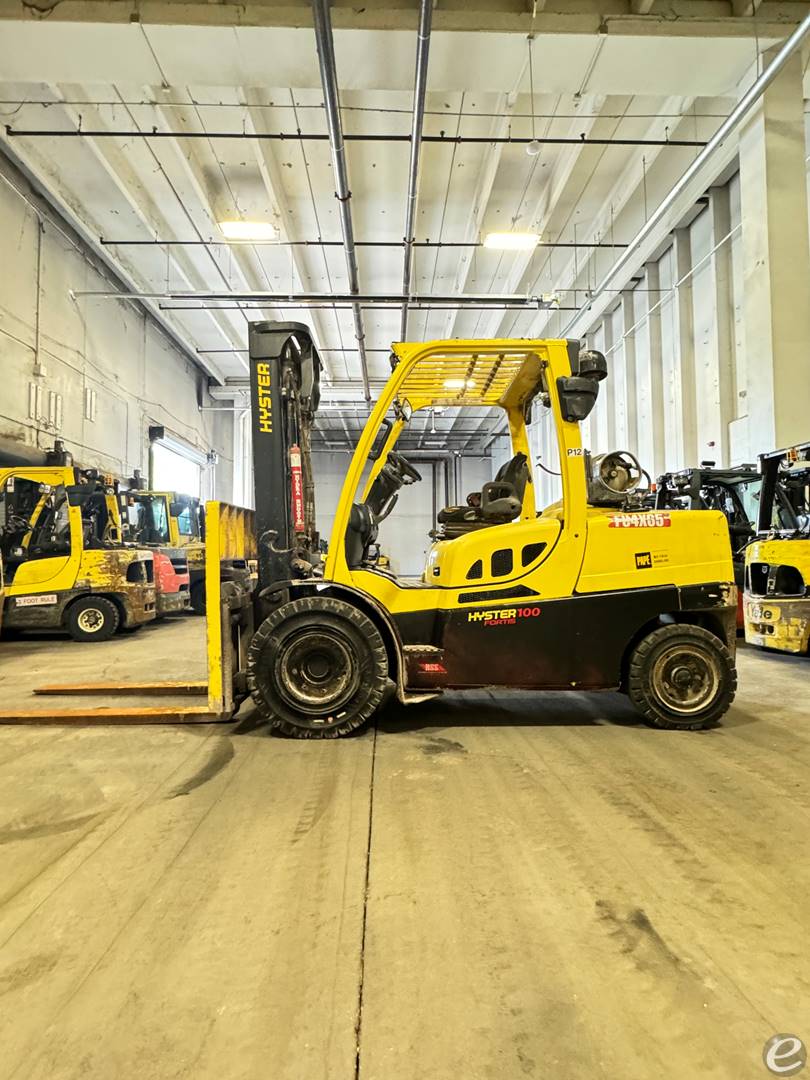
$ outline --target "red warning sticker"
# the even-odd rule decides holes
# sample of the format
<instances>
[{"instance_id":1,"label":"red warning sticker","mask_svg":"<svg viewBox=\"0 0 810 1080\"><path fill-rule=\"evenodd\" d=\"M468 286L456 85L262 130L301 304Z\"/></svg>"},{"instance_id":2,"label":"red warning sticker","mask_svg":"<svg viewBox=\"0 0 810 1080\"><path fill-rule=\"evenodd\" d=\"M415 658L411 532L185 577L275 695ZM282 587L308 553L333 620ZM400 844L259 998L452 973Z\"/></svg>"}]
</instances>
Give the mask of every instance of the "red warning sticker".
<instances>
[{"instance_id":1,"label":"red warning sticker","mask_svg":"<svg viewBox=\"0 0 810 1080\"><path fill-rule=\"evenodd\" d=\"M671 526L671 515L667 512L652 511L643 513L623 514L619 513L612 516L609 522L609 527L614 528L663 528Z\"/></svg>"}]
</instances>

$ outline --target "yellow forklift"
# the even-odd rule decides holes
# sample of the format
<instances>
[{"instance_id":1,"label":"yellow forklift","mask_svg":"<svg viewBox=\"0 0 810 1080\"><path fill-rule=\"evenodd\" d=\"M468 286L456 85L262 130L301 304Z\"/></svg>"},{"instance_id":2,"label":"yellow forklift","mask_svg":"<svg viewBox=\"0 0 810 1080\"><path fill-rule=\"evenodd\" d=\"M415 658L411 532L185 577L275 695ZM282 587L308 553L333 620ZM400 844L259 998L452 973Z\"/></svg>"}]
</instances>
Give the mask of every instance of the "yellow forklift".
<instances>
[{"instance_id":1,"label":"yellow forklift","mask_svg":"<svg viewBox=\"0 0 810 1080\"><path fill-rule=\"evenodd\" d=\"M235 685L250 692L259 710L277 731L296 738L343 736L367 722L391 693L406 703L458 688L624 690L646 721L659 727L696 730L714 724L730 706L737 685L734 661L736 594L727 522L720 511L674 512L646 508L638 479L609 457L591 460L581 441L580 422L589 415L607 370L604 356L566 340L462 340L393 344L391 377L369 417L348 468L324 565L317 531L309 436L318 408L320 362L308 328L299 323L253 323L249 340L259 577L251 614L256 626ZM461 410L500 407L507 421L514 456L464 505L440 510L424 571L418 578L397 577L373 558L379 527L395 510L399 491L422 480L419 470L395 447L416 412L437 407ZM563 495L560 504L541 513L536 506L527 425L537 410L550 418L558 439Z\"/></svg>"},{"instance_id":2,"label":"yellow forklift","mask_svg":"<svg viewBox=\"0 0 810 1080\"><path fill-rule=\"evenodd\" d=\"M19 467L0 468L0 551L5 577L4 628L16 630L66 630L75 641L101 641L109 639L119 628L132 629L156 618L152 552L143 549L123 546L114 495L95 472L65 466Z\"/></svg>"},{"instance_id":3,"label":"yellow forklift","mask_svg":"<svg viewBox=\"0 0 810 1080\"><path fill-rule=\"evenodd\" d=\"M807 655L810 650L810 442L798 446L769 453L760 457L761 487L756 539L746 548L744 604L746 642L760 647Z\"/></svg>"}]
</instances>

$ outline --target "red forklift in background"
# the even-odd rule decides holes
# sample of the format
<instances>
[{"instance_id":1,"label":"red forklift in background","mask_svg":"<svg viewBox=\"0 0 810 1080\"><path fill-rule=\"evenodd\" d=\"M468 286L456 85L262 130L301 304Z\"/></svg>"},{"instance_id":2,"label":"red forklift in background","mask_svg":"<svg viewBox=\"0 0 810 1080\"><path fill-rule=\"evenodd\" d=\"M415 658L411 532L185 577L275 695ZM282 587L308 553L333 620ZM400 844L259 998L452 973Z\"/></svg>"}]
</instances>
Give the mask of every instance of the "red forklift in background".
<instances>
[{"instance_id":1,"label":"red forklift in background","mask_svg":"<svg viewBox=\"0 0 810 1080\"><path fill-rule=\"evenodd\" d=\"M116 497L124 540L153 549L156 596L156 611L158 617L190 610L191 606L190 571L187 553L183 547L171 545L171 530L166 507L163 502L144 496L145 480L137 471L127 482L127 490L118 490Z\"/></svg>"}]
</instances>

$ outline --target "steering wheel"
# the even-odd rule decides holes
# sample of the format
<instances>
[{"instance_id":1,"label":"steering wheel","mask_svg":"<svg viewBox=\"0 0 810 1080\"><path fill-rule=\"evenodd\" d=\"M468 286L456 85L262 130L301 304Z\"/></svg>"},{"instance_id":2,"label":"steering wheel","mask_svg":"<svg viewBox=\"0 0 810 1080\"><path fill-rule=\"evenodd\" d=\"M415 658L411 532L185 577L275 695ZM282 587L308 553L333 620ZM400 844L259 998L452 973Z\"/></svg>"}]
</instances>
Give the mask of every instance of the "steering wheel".
<instances>
[{"instance_id":1,"label":"steering wheel","mask_svg":"<svg viewBox=\"0 0 810 1080\"><path fill-rule=\"evenodd\" d=\"M29 520L26 516L18 514L12 511L10 512L4 528L0 529L0 532L11 534L22 531L27 532L30 528L30 524Z\"/></svg>"},{"instance_id":2,"label":"steering wheel","mask_svg":"<svg viewBox=\"0 0 810 1080\"><path fill-rule=\"evenodd\" d=\"M404 486L409 485L422 480L422 476L410 462L401 454L391 451L387 456L387 461L394 466Z\"/></svg>"}]
</instances>

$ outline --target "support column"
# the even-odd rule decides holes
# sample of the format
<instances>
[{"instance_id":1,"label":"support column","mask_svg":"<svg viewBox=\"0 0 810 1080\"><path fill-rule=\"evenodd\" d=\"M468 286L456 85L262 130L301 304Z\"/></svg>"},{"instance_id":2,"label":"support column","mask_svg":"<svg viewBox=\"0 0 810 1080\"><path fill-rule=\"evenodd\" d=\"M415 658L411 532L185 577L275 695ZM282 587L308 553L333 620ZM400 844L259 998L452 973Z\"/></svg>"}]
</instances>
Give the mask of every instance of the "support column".
<instances>
[{"instance_id":1,"label":"support column","mask_svg":"<svg viewBox=\"0 0 810 1080\"><path fill-rule=\"evenodd\" d=\"M614 347L612 315L607 315L602 322L604 346L604 353L607 358L608 376L606 380L606 393L607 443L602 452L611 452L616 449L616 415L615 411L617 371L616 356Z\"/></svg>"},{"instance_id":2,"label":"support column","mask_svg":"<svg viewBox=\"0 0 810 1080\"><path fill-rule=\"evenodd\" d=\"M691 240L688 228L679 228L674 231L674 249L676 294L677 330L676 350L678 362L675 392L679 407L681 423L677 432L680 453L678 455L680 467L696 467L699 463L697 458L695 362Z\"/></svg>"},{"instance_id":3,"label":"support column","mask_svg":"<svg viewBox=\"0 0 810 1080\"><path fill-rule=\"evenodd\" d=\"M626 290L622 295L623 339L625 378L625 421L627 449L637 455L639 447L638 431L637 376L636 364L634 295L632 290Z\"/></svg>"},{"instance_id":4,"label":"support column","mask_svg":"<svg viewBox=\"0 0 810 1080\"><path fill-rule=\"evenodd\" d=\"M707 401L698 401L699 428L715 446L715 453L707 452L708 456L716 459L720 466L730 465L729 442L729 426L735 415L735 381L734 372L735 350L733 280L732 274L730 197L728 186L710 188L711 242L713 251L711 257L711 279L714 292L714 334L706 358L707 384L711 392Z\"/></svg>"},{"instance_id":5,"label":"support column","mask_svg":"<svg viewBox=\"0 0 810 1080\"><path fill-rule=\"evenodd\" d=\"M741 131L739 148L742 219L744 328L747 365L748 441L751 455L807 439L810 413L810 379L807 374L810 354L810 254L805 157L807 153L804 128L801 56L794 56L762 96Z\"/></svg>"},{"instance_id":6,"label":"support column","mask_svg":"<svg viewBox=\"0 0 810 1080\"><path fill-rule=\"evenodd\" d=\"M647 441L652 448L652 457L649 463L655 479L665 471L665 426L662 331L661 322L661 296L659 263L656 261L645 264L645 283L647 290L647 305L648 315L645 325L647 337L647 350L649 361L649 372L650 430Z\"/></svg>"}]
</instances>

